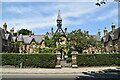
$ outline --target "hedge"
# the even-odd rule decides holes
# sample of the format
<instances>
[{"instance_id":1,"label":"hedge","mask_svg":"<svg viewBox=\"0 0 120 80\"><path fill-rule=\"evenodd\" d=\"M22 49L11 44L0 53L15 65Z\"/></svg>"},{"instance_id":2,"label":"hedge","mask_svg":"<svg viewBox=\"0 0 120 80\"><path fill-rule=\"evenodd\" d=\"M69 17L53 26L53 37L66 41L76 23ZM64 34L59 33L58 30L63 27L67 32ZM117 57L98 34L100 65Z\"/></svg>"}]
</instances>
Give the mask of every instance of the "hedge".
<instances>
[{"instance_id":1,"label":"hedge","mask_svg":"<svg viewBox=\"0 0 120 80\"><path fill-rule=\"evenodd\" d=\"M12 53L3 53L2 56L2 66L7 65L16 66L16 67L20 66L20 63L22 63L23 67L34 67L49 68L54 68L56 65L56 55L54 54L44 54L46 53L42 54L44 53L34 54L26 54L14 53L10 54Z\"/></svg>"},{"instance_id":2,"label":"hedge","mask_svg":"<svg viewBox=\"0 0 120 80\"><path fill-rule=\"evenodd\" d=\"M77 57L77 62L78 66L120 66L120 54L116 54L115 53L111 54L78 54Z\"/></svg>"}]
</instances>

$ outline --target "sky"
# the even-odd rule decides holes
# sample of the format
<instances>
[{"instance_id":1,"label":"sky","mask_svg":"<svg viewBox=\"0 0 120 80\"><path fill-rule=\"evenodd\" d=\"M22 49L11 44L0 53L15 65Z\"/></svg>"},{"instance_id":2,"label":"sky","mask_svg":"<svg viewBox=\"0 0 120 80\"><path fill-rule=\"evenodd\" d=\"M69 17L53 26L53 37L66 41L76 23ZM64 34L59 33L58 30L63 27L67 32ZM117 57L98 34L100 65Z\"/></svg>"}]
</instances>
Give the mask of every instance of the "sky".
<instances>
[{"instance_id":1,"label":"sky","mask_svg":"<svg viewBox=\"0 0 120 80\"><path fill-rule=\"evenodd\" d=\"M110 32L111 28L111 24L114 23L116 24L116 27L118 27L118 3L116 2L107 2L107 4L103 5L100 7L96 6L95 3L96 2L2 2L2 4L0 2L0 6L1 4L2 6L2 23L0 24L1 28L5 21L8 25L8 30L10 30L13 26L15 30L16 31L23 28L31 30L37 35L45 34L47 32L51 32L51 27L53 27L55 32L57 28L56 23L57 16L58 14L58 10L60 9L63 22L63 27L62 25L63 31L65 27L66 28L68 29L68 32L70 32L77 29L81 29L82 31L87 30L90 32L88 33L93 35L97 34L99 28L101 31L102 36L104 27L108 27L107 28Z\"/></svg>"}]
</instances>

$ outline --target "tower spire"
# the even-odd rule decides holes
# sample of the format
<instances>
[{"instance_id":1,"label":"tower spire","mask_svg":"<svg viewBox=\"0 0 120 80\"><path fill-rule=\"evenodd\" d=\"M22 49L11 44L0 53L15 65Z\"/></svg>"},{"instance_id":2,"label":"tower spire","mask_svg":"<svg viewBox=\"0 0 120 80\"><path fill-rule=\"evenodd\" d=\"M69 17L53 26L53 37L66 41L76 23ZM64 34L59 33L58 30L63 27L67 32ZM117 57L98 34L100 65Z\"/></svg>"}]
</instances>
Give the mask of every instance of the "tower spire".
<instances>
[{"instance_id":1,"label":"tower spire","mask_svg":"<svg viewBox=\"0 0 120 80\"><path fill-rule=\"evenodd\" d=\"M59 8L58 13L57 20L62 20L60 10Z\"/></svg>"},{"instance_id":2,"label":"tower spire","mask_svg":"<svg viewBox=\"0 0 120 80\"><path fill-rule=\"evenodd\" d=\"M62 20L60 12L60 10L58 10L58 12L57 21L56 19L58 29L56 30L55 35L57 33L61 33L65 35L65 33L62 28Z\"/></svg>"}]
</instances>

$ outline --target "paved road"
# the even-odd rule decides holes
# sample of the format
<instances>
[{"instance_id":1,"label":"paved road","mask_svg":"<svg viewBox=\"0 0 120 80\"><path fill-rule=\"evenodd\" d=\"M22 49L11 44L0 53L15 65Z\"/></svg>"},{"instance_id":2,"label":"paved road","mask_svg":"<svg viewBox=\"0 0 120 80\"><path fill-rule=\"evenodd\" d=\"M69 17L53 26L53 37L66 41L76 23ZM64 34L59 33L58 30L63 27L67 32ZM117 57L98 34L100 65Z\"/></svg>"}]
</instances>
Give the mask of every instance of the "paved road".
<instances>
[{"instance_id":1,"label":"paved road","mask_svg":"<svg viewBox=\"0 0 120 80\"><path fill-rule=\"evenodd\" d=\"M20 74L22 75L2 75L2 80L76 80L74 79L80 75L81 74L75 74L77 75L71 74L54 74L50 75L52 74L46 74L48 75L44 74L39 74L35 75L37 74L31 74L27 75L23 74L25 75Z\"/></svg>"},{"instance_id":2,"label":"paved road","mask_svg":"<svg viewBox=\"0 0 120 80\"><path fill-rule=\"evenodd\" d=\"M14 75L16 74L10 75L12 74L8 75L9 74L5 75L2 75L2 80L120 80L120 75L116 74L89 74L85 73L87 74L20 74Z\"/></svg>"},{"instance_id":3,"label":"paved road","mask_svg":"<svg viewBox=\"0 0 120 80\"><path fill-rule=\"evenodd\" d=\"M95 67L90 68L92 67L89 67L85 68L71 68L73 69L69 68L55 69L35 69L37 68L33 69L33 68L28 69L24 69L4 68L2 70L2 80L120 80L120 68L116 67L100 67L96 68L98 67L93 68Z\"/></svg>"}]
</instances>

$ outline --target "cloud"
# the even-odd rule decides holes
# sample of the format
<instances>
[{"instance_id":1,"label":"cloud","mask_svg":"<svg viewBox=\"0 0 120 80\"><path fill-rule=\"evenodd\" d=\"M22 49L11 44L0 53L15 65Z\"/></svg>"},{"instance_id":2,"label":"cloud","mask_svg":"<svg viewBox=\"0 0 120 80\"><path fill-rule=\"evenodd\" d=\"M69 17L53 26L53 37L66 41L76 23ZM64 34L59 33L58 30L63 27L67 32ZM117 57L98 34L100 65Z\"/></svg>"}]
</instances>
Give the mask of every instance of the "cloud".
<instances>
[{"instance_id":1,"label":"cloud","mask_svg":"<svg viewBox=\"0 0 120 80\"><path fill-rule=\"evenodd\" d=\"M50 4L50 10L48 7L49 5L45 6L43 5L37 6L39 5L30 5L26 7L27 6L13 6L13 5L8 7L7 5L4 11L3 9L3 12L12 13L10 14L14 13L12 19L6 18L8 19L3 19L3 22L6 22L11 26L15 27L16 31L17 30L21 28L26 28L30 29L39 28L43 28L53 26L57 26L55 25L56 23L57 11L59 9L61 9L61 13L64 23L64 25L68 25L69 24L73 25L82 24L83 22L83 20L81 19L79 19L74 22L72 21L74 20L69 20L68 16L69 17L78 17L78 18L84 15L85 14L90 13L96 8L89 8L92 4L87 5L89 4L84 3L80 5L78 4L80 3L67 3L69 4L63 3L53 3L55 4ZM19 15L18 14L14 15L16 13L18 13L22 15L21 18L17 18ZM76 7L77 8L75 8L71 6L75 6L73 5L77 4ZM52 14L48 16L49 15L44 15L45 13ZM44 9L41 8L45 7L44 8ZM6 16L8 15L3 15ZM83 7L84 5L84 9ZM88 8L90 9L87 9Z\"/></svg>"},{"instance_id":2,"label":"cloud","mask_svg":"<svg viewBox=\"0 0 120 80\"><path fill-rule=\"evenodd\" d=\"M10 27L15 27L15 31L16 31L22 28L26 28L31 30L35 29L39 29L46 28L56 27L56 20L58 12L58 9L62 10L61 11L61 15L63 19L63 27L69 26L72 25L72 26L79 25L88 25L91 20L91 22L93 21L94 23L94 20L99 21L106 20L118 14L114 13L117 9L113 11L109 10L108 11L108 12L103 12L104 9L108 9L109 5L107 7L101 8L97 7L94 2L89 2L71 3L38 3L31 3L23 2L21 3L7 3L6 6L3 2L4 6L3 13L3 23L6 22L8 23L8 29L12 28ZM100 16L98 13L99 9L101 11ZM94 19L95 16L99 16L98 17ZM69 29L72 29L72 27L69 27ZM97 15L96 13L97 11ZM47 32L46 30L45 32ZM108 14L109 13L109 16Z\"/></svg>"},{"instance_id":3,"label":"cloud","mask_svg":"<svg viewBox=\"0 0 120 80\"><path fill-rule=\"evenodd\" d=\"M98 21L102 21L108 19L117 15L118 13L118 9L117 8L104 13L95 19Z\"/></svg>"}]
</instances>

